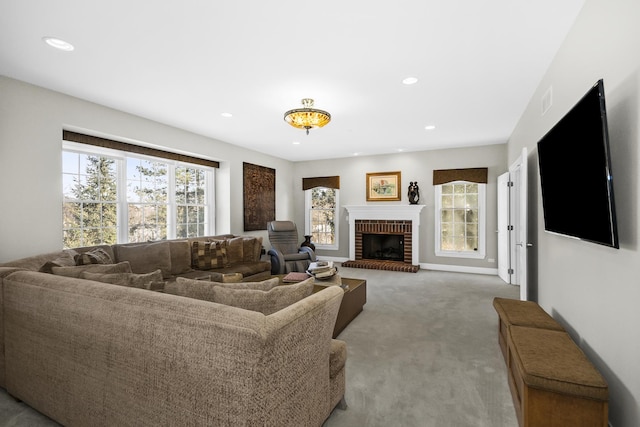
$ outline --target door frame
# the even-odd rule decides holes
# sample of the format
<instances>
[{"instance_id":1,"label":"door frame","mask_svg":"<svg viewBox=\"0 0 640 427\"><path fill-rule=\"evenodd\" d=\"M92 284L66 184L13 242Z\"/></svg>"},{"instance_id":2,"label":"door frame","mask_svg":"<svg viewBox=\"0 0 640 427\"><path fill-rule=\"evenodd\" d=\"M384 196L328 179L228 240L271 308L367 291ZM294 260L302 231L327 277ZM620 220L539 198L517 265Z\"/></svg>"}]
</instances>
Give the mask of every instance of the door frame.
<instances>
[{"instance_id":1,"label":"door frame","mask_svg":"<svg viewBox=\"0 0 640 427\"><path fill-rule=\"evenodd\" d=\"M527 248L531 246L528 242L528 221L527 200L528 196L527 185L527 148L524 147L520 156L512 163L507 172L498 178L499 187L503 181L507 181L507 190L498 188L498 226L503 227L506 222L506 230L498 229L498 254L502 254L502 261L498 258L498 271L501 278L510 284L520 286L520 300L528 300L528 289ZM508 274L504 274L505 265Z\"/></svg>"}]
</instances>

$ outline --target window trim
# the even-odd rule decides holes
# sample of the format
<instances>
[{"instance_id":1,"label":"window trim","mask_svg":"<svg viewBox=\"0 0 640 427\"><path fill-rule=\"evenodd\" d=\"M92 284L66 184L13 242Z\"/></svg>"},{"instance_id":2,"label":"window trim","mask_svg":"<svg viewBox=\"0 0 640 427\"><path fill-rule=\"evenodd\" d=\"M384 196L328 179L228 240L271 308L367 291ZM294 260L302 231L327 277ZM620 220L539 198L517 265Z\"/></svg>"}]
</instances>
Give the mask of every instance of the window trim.
<instances>
[{"instance_id":1,"label":"window trim","mask_svg":"<svg viewBox=\"0 0 640 427\"><path fill-rule=\"evenodd\" d=\"M339 196L340 190L337 188L330 188L336 191L336 198L335 196L336 204L334 210L334 216L335 220L334 229L334 244L330 245L320 244L314 241L313 243L317 249L326 250L339 250L339 218L338 214L339 210ZM305 235L311 235L311 220L310 215L312 204L311 196L313 188L304 190L305 196Z\"/></svg>"},{"instance_id":2,"label":"window trim","mask_svg":"<svg viewBox=\"0 0 640 427\"><path fill-rule=\"evenodd\" d=\"M126 190L127 174L126 161L127 157L165 163L169 166L168 177L169 181L168 190L167 239L176 239L177 221L175 209L177 205L175 198L175 168L181 166L201 168L207 171L206 178L207 190L206 199L206 216L208 221L205 225L204 235L215 235L215 167L192 163L161 157L140 154L129 151L124 151L78 142L62 140L62 152L66 151L89 155L109 157L116 161L118 182L117 193L117 244L129 243L129 226L127 206L129 203ZM63 204L65 201L64 193L62 194Z\"/></svg>"},{"instance_id":3,"label":"window trim","mask_svg":"<svg viewBox=\"0 0 640 427\"><path fill-rule=\"evenodd\" d=\"M434 185L435 201L435 230L434 234L435 240L435 255L441 257L465 258L470 259L484 259L486 256L486 212L487 208L486 197L486 188L487 184L467 181L458 180L449 182L442 184ZM464 183L478 184L478 251L450 251L441 249L441 238L442 226L441 222L442 196L442 186L449 184L466 184Z\"/></svg>"}]
</instances>

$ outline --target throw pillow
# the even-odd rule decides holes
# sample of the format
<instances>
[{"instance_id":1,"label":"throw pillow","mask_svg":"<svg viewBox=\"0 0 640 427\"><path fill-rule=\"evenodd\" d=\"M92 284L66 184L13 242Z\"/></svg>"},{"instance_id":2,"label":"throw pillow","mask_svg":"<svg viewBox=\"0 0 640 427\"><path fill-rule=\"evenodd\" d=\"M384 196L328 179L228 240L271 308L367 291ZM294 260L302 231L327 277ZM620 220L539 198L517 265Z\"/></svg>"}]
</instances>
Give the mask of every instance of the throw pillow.
<instances>
[{"instance_id":1,"label":"throw pillow","mask_svg":"<svg viewBox=\"0 0 640 427\"><path fill-rule=\"evenodd\" d=\"M80 278L98 281L117 285L150 290L151 289L156 290L161 284L164 285L163 277L161 270L157 269L155 272L143 274L129 273L104 273L82 272Z\"/></svg>"},{"instance_id":2,"label":"throw pillow","mask_svg":"<svg viewBox=\"0 0 640 427\"><path fill-rule=\"evenodd\" d=\"M82 273L88 271L88 272L105 273L122 273L126 272L131 273L131 267L128 261L124 261L116 264L92 264L80 266L72 266L52 267L52 274L79 278Z\"/></svg>"},{"instance_id":3,"label":"throw pillow","mask_svg":"<svg viewBox=\"0 0 640 427\"><path fill-rule=\"evenodd\" d=\"M274 313L311 295L313 291L314 281L313 277L302 282L292 285L277 286L268 291L255 290L249 289L234 289L221 286L217 286L213 288L213 301L222 304L259 312L268 315Z\"/></svg>"},{"instance_id":4,"label":"throw pillow","mask_svg":"<svg viewBox=\"0 0 640 427\"><path fill-rule=\"evenodd\" d=\"M158 269L162 270L163 277L167 278L171 277L171 255L169 242L165 241L160 242L137 244L133 245L125 244L115 246L118 260L123 261L130 261L132 272L139 274L153 272Z\"/></svg>"},{"instance_id":5,"label":"throw pillow","mask_svg":"<svg viewBox=\"0 0 640 427\"><path fill-rule=\"evenodd\" d=\"M52 273L52 267L76 266L75 262L74 257L77 253L73 250L65 250L60 256L55 259L48 261L38 270L39 272Z\"/></svg>"},{"instance_id":6,"label":"throw pillow","mask_svg":"<svg viewBox=\"0 0 640 427\"><path fill-rule=\"evenodd\" d=\"M214 302L213 291L214 287L224 287L230 289L246 289L267 291L277 286L279 282L278 277L259 282L240 282L234 283L212 282L204 280L191 279L178 277L175 282L167 284L165 290L167 293Z\"/></svg>"},{"instance_id":7,"label":"throw pillow","mask_svg":"<svg viewBox=\"0 0 640 427\"><path fill-rule=\"evenodd\" d=\"M74 256L75 264L77 265L100 264L113 264L113 261L111 257L103 248L97 248L83 253L79 253Z\"/></svg>"},{"instance_id":8,"label":"throw pillow","mask_svg":"<svg viewBox=\"0 0 640 427\"><path fill-rule=\"evenodd\" d=\"M194 241L192 244L192 258L193 268L201 270L206 270L224 267L228 265L226 241L210 241L206 242L200 241Z\"/></svg>"}]
</instances>

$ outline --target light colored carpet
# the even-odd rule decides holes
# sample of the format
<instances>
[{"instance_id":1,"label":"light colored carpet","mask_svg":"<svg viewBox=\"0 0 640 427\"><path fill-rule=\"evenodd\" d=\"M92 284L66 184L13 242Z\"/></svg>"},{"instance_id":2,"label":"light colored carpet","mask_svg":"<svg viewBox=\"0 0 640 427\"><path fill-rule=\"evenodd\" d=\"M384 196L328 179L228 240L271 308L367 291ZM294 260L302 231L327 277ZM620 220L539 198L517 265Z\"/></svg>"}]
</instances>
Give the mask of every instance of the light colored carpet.
<instances>
[{"instance_id":1,"label":"light colored carpet","mask_svg":"<svg viewBox=\"0 0 640 427\"><path fill-rule=\"evenodd\" d=\"M506 284L496 276L438 272L421 270L417 273L400 273L362 269L340 268L340 274L345 277L359 277L367 280L367 302L363 312L337 337L347 342L346 400L349 408L345 411L335 410L324 427L379 426L497 427L518 425L507 382L506 367L498 345L497 315L492 305L494 296L518 298L519 288Z\"/></svg>"},{"instance_id":2,"label":"light colored carpet","mask_svg":"<svg viewBox=\"0 0 640 427\"><path fill-rule=\"evenodd\" d=\"M324 427L386 427L391 426L448 427L518 427L507 383L506 370L497 341L497 315L492 305L493 296L518 298L519 288L504 284L497 276L439 272L421 270L416 274L340 267L341 276L367 279L368 296L364 310L338 337L347 342L348 351L346 389L347 411L335 410ZM57 426L57 424L22 403L16 402L0 388L0 426Z\"/></svg>"}]
</instances>

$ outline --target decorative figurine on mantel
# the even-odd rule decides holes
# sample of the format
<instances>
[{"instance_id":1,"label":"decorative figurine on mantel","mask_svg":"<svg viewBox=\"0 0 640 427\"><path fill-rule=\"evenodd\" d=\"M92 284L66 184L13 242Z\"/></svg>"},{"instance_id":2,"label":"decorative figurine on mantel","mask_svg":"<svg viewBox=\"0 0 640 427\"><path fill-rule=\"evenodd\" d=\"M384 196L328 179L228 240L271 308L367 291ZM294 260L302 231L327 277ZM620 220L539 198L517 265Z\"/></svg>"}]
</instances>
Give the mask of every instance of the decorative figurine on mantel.
<instances>
[{"instance_id":1,"label":"decorative figurine on mantel","mask_svg":"<svg viewBox=\"0 0 640 427\"><path fill-rule=\"evenodd\" d=\"M419 193L418 181L413 182L413 181L409 183L408 191L408 195L409 203L413 205L418 204L420 196Z\"/></svg>"}]
</instances>

